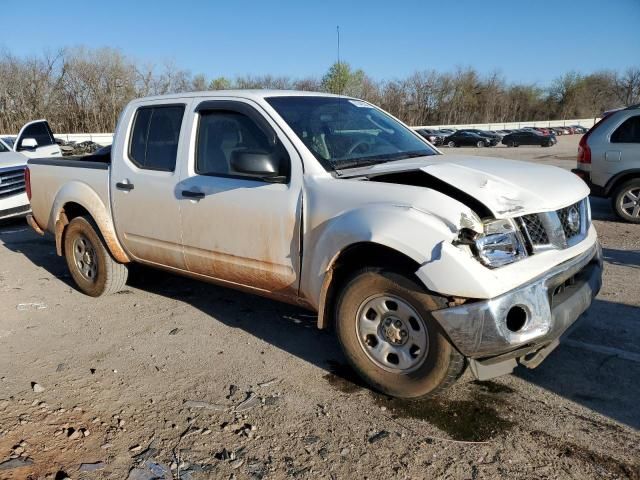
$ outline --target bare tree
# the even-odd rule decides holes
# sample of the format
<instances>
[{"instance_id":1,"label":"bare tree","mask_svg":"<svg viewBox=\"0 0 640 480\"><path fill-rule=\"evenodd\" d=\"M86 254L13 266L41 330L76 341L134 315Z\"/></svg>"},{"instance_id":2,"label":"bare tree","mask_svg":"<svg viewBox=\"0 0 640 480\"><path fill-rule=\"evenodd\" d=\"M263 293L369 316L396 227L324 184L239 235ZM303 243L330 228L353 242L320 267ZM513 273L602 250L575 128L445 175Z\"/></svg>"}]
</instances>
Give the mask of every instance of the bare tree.
<instances>
[{"instance_id":1,"label":"bare tree","mask_svg":"<svg viewBox=\"0 0 640 480\"><path fill-rule=\"evenodd\" d=\"M416 125L482 123L588 117L598 116L606 109L640 102L640 67L633 67L619 73L607 71L596 72L588 75L572 72L559 76L547 89L525 84L508 84L499 72L482 75L472 68L458 68L452 72L418 71L405 78L377 81L371 78L363 71L343 62L332 65L324 76L295 79L287 76L247 75L231 78L221 76L211 79L202 74L194 75L170 62L159 65L135 62L117 50L106 48L98 49L75 48L43 53L39 56L17 57L5 50L0 52L0 132L15 133L25 123L36 118L47 118L56 132L113 132L120 111L133 98L152 95L199 90L219 90L235 88L260 88L326 91L362 98L378 105L408 123Z\"/></svg>"}]
</instances>

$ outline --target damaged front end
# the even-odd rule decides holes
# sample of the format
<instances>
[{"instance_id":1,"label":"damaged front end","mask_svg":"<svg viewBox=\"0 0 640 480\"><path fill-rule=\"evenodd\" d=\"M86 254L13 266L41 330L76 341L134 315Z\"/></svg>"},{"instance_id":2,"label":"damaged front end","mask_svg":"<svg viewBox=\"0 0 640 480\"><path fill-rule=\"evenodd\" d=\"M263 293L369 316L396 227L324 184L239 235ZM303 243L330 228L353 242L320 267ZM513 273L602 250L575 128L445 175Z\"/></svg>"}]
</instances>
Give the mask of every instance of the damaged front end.
<instances>
[{"instance_id":1,"label":"damaged front end","mask_svg":"<svg viewBox=\"0 0 640 480\"><path fill-rule=\"evenodd\" d=\"M593 247L577 257L557 266L541 276L517 288L489 300L467 302L462 305L433 312L434 316L458 350L468 358L471 370L478 379L484 380L511 372L518 363L534 369L558 344L560 337L566 333L589 306L601 288L602 262L600 245L596 243Z\"/></svg>"},{"instance_id":2,"label":"damaged front end","mask_svg":"<svg viewBox=\"0 0 640 480\"><path fill-rule=\"evenodd\" d=\"M592 225L587 192L579 185L566 181L564 191L542 200L543 175L539 174L534 181L522 181L523 187L516 183L519 170L511 164L504 179L497 176L501 165L491 162L484 173L482 164L461 162L451 165L444 163L401 171L372 172L366 176L368 181L401 184L434 190L456 200L469 209L453 222L452 216L448 219L456 231L451 242L442 242L437 250L415 273L428 290L450 298L449 307L432 313L454 346L466 357L475 376L483 380L510 373L518 363L534 369L558 344L560 338L567 332L590 305L601 287L602 268L601 251ZM559 182L564 175L553 170L550 182ZM431 205L430 214L439 212Z\"/></svg>"},{"instance_id":3,"label":"damaged front end","mask_svg":"<svg viewBox=\"0 0 640 480\"><path fill-rule=\"evenodd\" d=\"M391 173L372 177L368 180L409 184L434 189L461 202L474 211L474 219L460 218L458 234L452 245L459 253L450 250L447 265L436 266L431 262L425 263L416 273L430 290L459 299L447 308L432 313L455 347L466 357L475 376L483 380L510 373L518 363L534 369L558 345L560 340L590 305L601 287L602 268L601 251L592 229L589 203L586 197L559 209L535 213L529 200L526 208L514 207L507 212L488 202L485 190L482 201L432 175L426 167L420 171ZM461 294L463 289L476 292L477 296ZM497 182L491 177L483 186Z\"/></svg>"}]
</instances>

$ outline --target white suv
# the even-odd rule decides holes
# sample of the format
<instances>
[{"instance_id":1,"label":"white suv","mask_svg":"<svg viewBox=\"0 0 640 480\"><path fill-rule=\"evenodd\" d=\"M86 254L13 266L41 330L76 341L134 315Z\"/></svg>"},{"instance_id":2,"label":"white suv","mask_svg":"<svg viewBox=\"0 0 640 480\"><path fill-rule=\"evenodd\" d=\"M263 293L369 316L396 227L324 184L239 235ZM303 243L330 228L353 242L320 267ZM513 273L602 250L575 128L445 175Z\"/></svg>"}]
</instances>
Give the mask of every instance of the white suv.
<instances>
[{"instance_id":1,"label":"white suv","mask_svg":"<svg viewBox=\"0 0 640 480\"><path fill-rule=\"evenodd\" d=\"M590 185L592 195L611 198L613 209L620 218L630 223L640 223L640 104L608 113L581 138L578 150L577 169L572 170Z\"/></svg>"}]
</instances>

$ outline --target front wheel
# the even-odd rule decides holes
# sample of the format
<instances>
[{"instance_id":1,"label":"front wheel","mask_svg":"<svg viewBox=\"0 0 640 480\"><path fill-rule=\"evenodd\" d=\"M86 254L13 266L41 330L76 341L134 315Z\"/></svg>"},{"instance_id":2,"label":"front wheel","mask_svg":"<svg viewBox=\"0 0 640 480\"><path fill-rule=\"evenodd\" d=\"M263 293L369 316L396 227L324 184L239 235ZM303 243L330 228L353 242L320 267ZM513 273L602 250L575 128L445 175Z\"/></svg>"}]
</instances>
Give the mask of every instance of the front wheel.
<instances>
[{"instance_id":1,"label":"front wheel","mask_svg":"<svg viewBox=\"0 0 640 480\"><path fill-rule=\"evenodd\" d=\"M428 293L414 280L407 275L376 268L357 271L347 283L338 300L336 315L336 329L339 342L349 363L370 386L379 391L395 397L413 399L429 396L453 384L465 369L465 359L449 342L441 328L431 314L434 310L446 307L446 301L442 298Z\"/></svg>"},{"instance_id":2,"label":"front wheel","mask_svg":"<svg viewBox=\"0 0 640 480\"><path fill-rule=\"evenodd\" d=\"M76 217L70 222L65 231L64 238L64 253L67 264L72 277L81 291L90 296L96 297L118 292L125 287L128 274L127 266L119 263L111 256L99 234L99 230L90 217Z\"/></svg>"},{"instance_id":3,"label":"front wheel","mask_svg":"<svg viewBox=\"0 0 640 480\"><path fill-rule=\"evenodd\" d=\"M476 144L478 148L481 148L486 146L485 142L483 141L478 141L477 144Z\"/></svg>"},{"instance_id":4,"label":"front wheel","mask_svg":"<svg viewBox=\"0 0 640 480\"><path fill-rule=\"evenodd\" d=\"M632 223L640 223L640 178L635 178L625 183L618 188L616 190L612 198L612 206L617 215L623 220Z\"/></svg>"},{"instance_id":5,"label":"front wheel","mask_svg":"<svg viewBox=\"0 0 640 480\"><path fill-rule=\"evenodd\" d=\"M449 141L447 145L448 145L448 147L452 148L456 147L456 143L453 141Z\"/></svg>"}]
</instances>

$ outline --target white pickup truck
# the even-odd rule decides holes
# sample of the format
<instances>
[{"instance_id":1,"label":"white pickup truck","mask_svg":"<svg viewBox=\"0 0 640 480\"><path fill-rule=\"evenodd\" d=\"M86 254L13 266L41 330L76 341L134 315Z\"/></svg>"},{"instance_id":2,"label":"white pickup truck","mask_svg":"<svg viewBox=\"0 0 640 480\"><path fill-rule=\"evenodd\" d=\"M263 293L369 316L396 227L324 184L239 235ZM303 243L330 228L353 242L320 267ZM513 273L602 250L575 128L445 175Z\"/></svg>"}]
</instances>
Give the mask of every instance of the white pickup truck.
<instances>
[{"instance_id":1,"label":"white pickup truck","mask_svg":"<svg viewBox=\"0 0 640 480\"><path fill-rule=\"evenodd\" d=\"M64 256L77 286L92 297L115 292L125 287L128 263L137 262L307 307L318 312L318 328L334 327L347 360L373 388L396 397L419 398L452 384L468 365L477 378L484 379L511 372L518 362L532 368L540 363L589 305L601 286L601 252L591 220L587 185L570 172L551 167L499 159L440 154L431 144L393 117L365 101L325 94L260 90L180 94L133 100L121 115L110 154L86 159L30 159L27 180L33 214L27 220L36 231L54 233L58 255Z\"/></svg>"}]
</instances>

